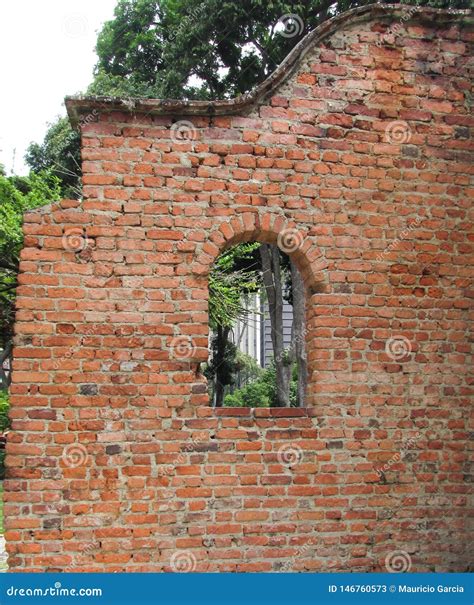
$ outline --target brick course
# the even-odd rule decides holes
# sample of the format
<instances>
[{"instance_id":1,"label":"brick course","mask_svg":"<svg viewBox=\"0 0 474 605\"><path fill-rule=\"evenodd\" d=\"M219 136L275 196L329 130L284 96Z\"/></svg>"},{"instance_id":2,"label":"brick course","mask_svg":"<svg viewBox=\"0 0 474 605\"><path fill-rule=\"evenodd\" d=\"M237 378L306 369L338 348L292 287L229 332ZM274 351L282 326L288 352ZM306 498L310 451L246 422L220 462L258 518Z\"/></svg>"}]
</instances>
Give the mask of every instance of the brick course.
<instances>
[{"instance_id":1,"label":"brick course","mask_svg":"<svg viewBox=\"0 0 474 605\"><path fill-rule=\"evenodd\" d=\"M69 200L26 214L19 281L11 415L14 426L7 443L6 536L12 571L375 571L386 570L386 557L402 550L413 571L465 571L469 563L469 431L472 427L468 332L472 175L470 48L472 33L466 14L425 9L406 15L398 8L364 7L322 25L253 97L210 105L87 99L67 102L72 119L81 118L84 201ZM310 376L306 409L210 409L202 366L207 358L207 277L213 261L226 246L251 239L290 247L307 286L307 345Z\"/></svg>"}]
</instances>

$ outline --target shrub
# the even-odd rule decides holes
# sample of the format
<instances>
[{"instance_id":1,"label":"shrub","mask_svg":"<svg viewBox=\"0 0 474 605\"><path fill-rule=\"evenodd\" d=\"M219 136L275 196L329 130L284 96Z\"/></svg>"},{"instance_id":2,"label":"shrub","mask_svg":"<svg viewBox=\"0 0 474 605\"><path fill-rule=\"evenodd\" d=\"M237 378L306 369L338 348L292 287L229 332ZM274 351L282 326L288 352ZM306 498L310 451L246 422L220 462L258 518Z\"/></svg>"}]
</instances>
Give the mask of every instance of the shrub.
<instances>
[{"instance_id":1,"label":"shrub","mask_svg":"<svg viewBox=\"0 0 474 605\"><path fill-rule=\"evenodd\" d=\"M0 433L4 431L9 428L10 424L10 420L8 416L9 407L8 392L5 390L0 390Z\"/></svg>"},{"instance_id":2,"label":"shrub","mask_svg":"<svg viewBox=\"0 0 474 605\"><path fill-rule=\"evenodd\" d=\"M236 389L234 393L226 395L224 399L224 407L269 407L271 401L268 387L269 386L262 381L257 381L259 382L249 383L240 389Z\"/></svg>"},{"instance_id":3,"label":"shrub","mask_svg":"<svg viewBox=\"0 0 474 605\"><path fill-rule=\"evenodd\" d=\"M224 403L224 407L271 407L274 403L276 399L276 370L273 362L269 367L261 371L258 376L257 380L249 383L239 389L234 390L234 392L225 396ZM291 407L297 407L297 370L296 363L292 369L292 376L290 386L290 403Z\"/></svg>"},{"instance_id":4,"label":"shrub","mask_svg":"<svg viewBox=\"0 0 474 605\"><path fill-rule=\"evenodd\" d=\"M2 433L9 428L10 424L10 420L8 414L9 407L8 394L6 390L0 390L0 433ZM0 450L0 480L4 479L5 475L4 458L5 460L5 451L2 447Z\"/></svg>"}]
</instances>

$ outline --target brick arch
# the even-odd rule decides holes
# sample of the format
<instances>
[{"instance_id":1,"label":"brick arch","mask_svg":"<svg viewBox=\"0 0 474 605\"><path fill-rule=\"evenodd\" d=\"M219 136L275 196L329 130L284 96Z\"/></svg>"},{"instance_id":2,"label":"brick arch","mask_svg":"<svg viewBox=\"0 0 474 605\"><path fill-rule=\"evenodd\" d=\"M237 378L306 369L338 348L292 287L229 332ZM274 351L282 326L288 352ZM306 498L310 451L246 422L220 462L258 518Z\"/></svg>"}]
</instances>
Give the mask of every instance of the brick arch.
<instances>
[{"instance_id":1,"label":"brick arch","mask_svg":"<svg viewBox=\"0 0 474 605\"><path fill-rule=\"evenodd\" d=\"M318 301L318 295L329 291L329 279L328 262L317 245L314 235L310 234L306 225L300 225L279 213L266 211L261 213L253 212L243 213L219 224L210 232L208 238L197 248L191 270L204 284L207 291L207 282L212 265L221 253L232 246L244 242L254 241L276 245L292 259L300 272L306 287L305 305L306 311L306 331L305 338L307 351L309 352L317 336L316 318ZM316 357L308 356L308 384L306 392L306 406L315 406L315 387L317 380L318 363ZM208 351L202 348L194 347L195 353L191 361L201 363L208 360ZM196 384L200 381L196 375Z\"/></svg>"},{"instance_id":2,"label":"brick arch","mask_svg":"<svg viewBox=\"0 0 474 605\"><path fill-rule=\"evenodd\" d=\"M236 216L227 222L223 222L210 232L209 236L197 252L193 268L194 273L207 277L214 262L223 251L238 243L254 241L276 245L294 261L302 276L307 289L311 294L325 291L328 279L327 268L328 264L316 242L314 236L310 235L306 227L299 226L297 222L289 220L281 214L272 212L266 212L261 214L248 212Z\"/></svg>"}]
</instances>

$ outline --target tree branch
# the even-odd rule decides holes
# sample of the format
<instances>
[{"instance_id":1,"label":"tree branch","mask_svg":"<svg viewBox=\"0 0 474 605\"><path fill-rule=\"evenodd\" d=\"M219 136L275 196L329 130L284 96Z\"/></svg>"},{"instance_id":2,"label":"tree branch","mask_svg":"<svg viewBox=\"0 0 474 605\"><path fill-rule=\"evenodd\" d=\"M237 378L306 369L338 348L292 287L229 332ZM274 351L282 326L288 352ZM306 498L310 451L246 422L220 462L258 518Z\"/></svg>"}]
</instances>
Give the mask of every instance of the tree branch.
<instances>
[{"instance_id":1,"label":"tree branch","mask_svg":"<svg viewBox=\"0 0 474 605\"><path fill-rule=\"evenodd\" d=\"M12 264L5 260L1 259L0 260L0 268L4 269L11 272L16 273L18 272L19 267Z\"/></svg>"}]
</instances>

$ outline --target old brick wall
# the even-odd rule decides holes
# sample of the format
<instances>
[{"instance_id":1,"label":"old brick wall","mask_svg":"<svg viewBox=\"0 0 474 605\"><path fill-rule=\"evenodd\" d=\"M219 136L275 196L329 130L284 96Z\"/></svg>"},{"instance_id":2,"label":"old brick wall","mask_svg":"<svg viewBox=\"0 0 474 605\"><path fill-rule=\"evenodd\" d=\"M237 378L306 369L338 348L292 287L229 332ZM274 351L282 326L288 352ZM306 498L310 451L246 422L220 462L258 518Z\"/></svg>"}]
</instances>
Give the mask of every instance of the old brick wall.
<instances>
[{"instance_id":1,"label":"old brick wall","mask_svg":"<svg viewBox=\"0 0 474 605\"><path fill-rule=\"evenodd\" d=\"M5 507L10 568L14 571L227 571L384 570L392 566L415 571L465 571L469 560L469 437L472 415L468 376L470 347L468 343L470 206L472 165L470 51L471 30L463 13L370 8L354 11L318 28L255 95L233 103L189 104L88 99L70 100L67 107L83 134L84 201L68 201L27 214L18 299L12 405L13 431L9 434ZM227 245L245 240L272 241L291 253L306 282L310 378L305 410L234 409L215 411L209 405L201 364L207 360L207 276L212 262Z\"/></svg>"}]
</instances>

